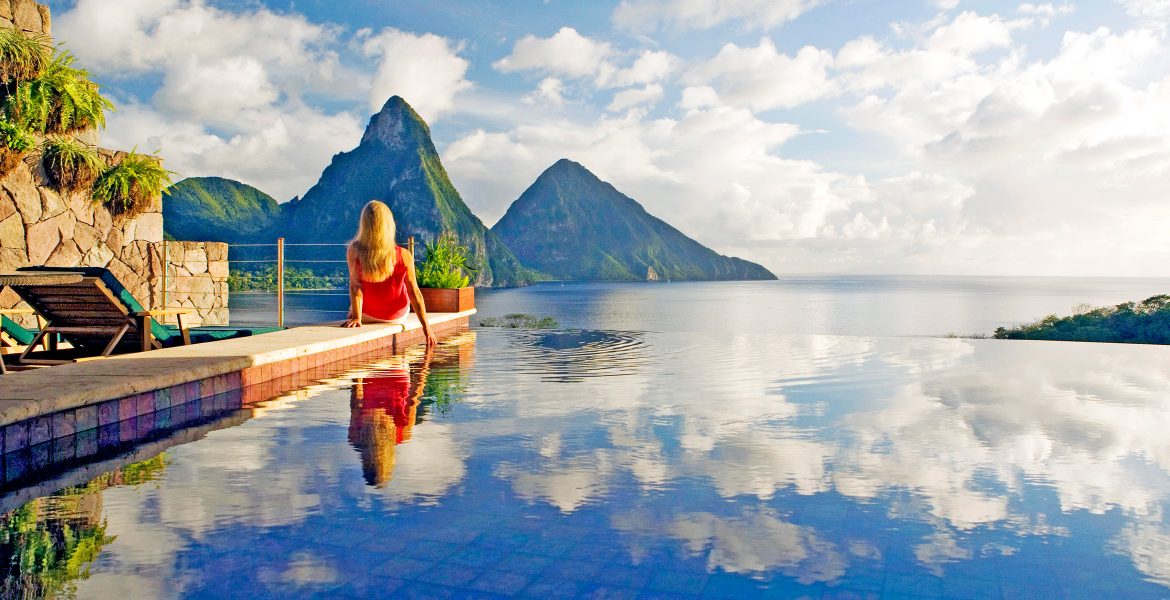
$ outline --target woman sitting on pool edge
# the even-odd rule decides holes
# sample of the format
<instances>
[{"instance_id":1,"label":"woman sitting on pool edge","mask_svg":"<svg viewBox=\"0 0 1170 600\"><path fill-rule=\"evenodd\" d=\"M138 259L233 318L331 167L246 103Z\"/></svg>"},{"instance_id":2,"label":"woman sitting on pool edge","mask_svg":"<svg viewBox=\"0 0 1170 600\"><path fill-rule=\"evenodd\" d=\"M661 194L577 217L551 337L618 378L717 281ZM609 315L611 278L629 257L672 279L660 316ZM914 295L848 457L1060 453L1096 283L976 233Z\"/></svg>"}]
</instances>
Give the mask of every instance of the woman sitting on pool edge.
<instances>
[{"instance_id":1,"label":"woman sitting on pool edge","mask_svg":"<svg viewBox=\"0 0 1170 600\"><path fill-rule=\"evenodd\" d=\"M372 200L362 208L357 235L349 244L347 250L350 308L344 327L359 327L364 323L393 323L404 324L409 308L413 308L420 322L428 347L434 347L436 340L427 320L424 301L416 280L413 256L409 251L394 244L396 229L392 213L388 206L377 200Z\"/></svg>"}]
</instances>

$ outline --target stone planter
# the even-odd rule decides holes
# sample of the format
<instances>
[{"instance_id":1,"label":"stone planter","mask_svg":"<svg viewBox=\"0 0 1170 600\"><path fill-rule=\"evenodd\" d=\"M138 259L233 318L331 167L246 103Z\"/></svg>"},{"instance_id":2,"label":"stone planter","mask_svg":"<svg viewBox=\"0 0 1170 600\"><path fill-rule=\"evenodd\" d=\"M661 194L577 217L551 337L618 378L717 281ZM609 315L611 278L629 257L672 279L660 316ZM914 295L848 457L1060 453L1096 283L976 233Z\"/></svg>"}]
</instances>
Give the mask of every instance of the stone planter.
<instances>
[{"instance_id":1,"label":"stone planter","mask_svg":"<svg viewBox=\"0 0 1170 600\"><path fill-rule=\"evenodd\" d=\"M427 312L448 313L461 312L475 308L473 287L468 286L454 289L432 288L420 288L422 293Z\"/></svg>"}]
</instances>

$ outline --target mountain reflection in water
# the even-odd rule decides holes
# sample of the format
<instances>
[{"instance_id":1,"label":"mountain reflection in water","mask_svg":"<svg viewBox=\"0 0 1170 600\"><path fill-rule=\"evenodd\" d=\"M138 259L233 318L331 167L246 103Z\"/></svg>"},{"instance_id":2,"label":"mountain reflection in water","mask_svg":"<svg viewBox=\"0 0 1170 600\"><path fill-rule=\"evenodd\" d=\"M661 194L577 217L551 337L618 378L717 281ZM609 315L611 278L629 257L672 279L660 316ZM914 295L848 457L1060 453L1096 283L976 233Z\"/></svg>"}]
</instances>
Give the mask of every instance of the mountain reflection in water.
<instances>
[{"instance_id":1,"label":"mountain reflection in water","mask_svg":"<svg viewBox=\"0 0 1170 600\"><path fill-rule=\"evenodd\" d=\"M967 597L1162 597L1170 593L1170 438L1170 348L916 338L871 338L731 333L701 337L652 332L479 330L442 343L432 356L415 347L403 355L367 357L253 408L252 419L167 451L166 466L148 486L113 485L96 491L104 530L86 579L75 579L79 595L178 597L216 595L434 595L456 591L531 595L648 594L801 595Z\"/></svg>"}]
</instances>

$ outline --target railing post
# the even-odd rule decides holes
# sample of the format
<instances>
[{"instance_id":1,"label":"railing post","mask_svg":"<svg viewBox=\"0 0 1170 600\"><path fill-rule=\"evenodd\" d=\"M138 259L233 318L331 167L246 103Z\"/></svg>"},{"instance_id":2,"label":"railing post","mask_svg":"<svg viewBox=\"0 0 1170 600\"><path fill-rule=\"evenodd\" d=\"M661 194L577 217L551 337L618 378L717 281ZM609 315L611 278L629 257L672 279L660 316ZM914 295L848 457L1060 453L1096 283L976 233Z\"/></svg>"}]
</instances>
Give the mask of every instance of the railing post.
<instances>
[{"instance_id":1,"label":"railing post","mask_svg":"<svg viewBox=\"0 0 1170 600\"><path fill-rule=\"evenodd\" d=\"M169 258L168 249L168 241L164 240L162 243L161 261L162 265L162 276L161 280L162 288L161 298L162 298L161 308L165 310L168 306L167 298L168 284Z\"/></svg>"},{"instance_id":2,"label":"railing post","mask_svg":"<svg viewBox=\"0 0 1170 600\"><path fill-rule=\"evenodd\" d=\"M284 248L285 238L281 237L277 239L277 323L278 327L284 327Z\"/></svg>"},{"instance_id":3,"label":"railing post","mask_svg":"<svg viewBox=\"0 0 1170 600\"><path fill-rule=\"evenodd\" d=\"M408 241L408 250L413 257L415 247L415 243L414 236L409 236Z\"/></svg>"}]
</instances>

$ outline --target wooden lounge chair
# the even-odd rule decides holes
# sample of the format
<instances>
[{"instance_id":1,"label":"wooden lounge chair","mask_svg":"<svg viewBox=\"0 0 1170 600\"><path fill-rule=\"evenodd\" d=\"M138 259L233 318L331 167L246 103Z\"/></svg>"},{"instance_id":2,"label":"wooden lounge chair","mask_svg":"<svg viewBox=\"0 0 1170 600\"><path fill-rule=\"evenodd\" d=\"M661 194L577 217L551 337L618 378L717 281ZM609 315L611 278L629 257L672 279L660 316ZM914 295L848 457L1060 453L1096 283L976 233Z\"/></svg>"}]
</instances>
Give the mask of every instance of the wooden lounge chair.
<instances>
[{"instance_id":1,"label":"wooden lounge chair","mask_svg":"<svg viewBox=\"0 0 1170 600\"><path fill-rule=\"evenodd\" d=\"M97 267L27 267L19 270L19 274L30 276L26 282L8 282L15 292L44 318L46 323L21 355L20 362L50 364L70 361L51 358L41 359L28 357L30 351L45 335L58 334L74 347L73 357L107 356L114 353L144 351L165 347L252 335L273 329L217 327L187 328L182 323L183 316L195 311L188 309L145 310L108 269ZM177 316L178 327L164 326L156 318ZM77 276L69 283L59 283L52 277L69 274Z\"/></svg>"}]
</instances>

